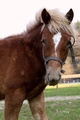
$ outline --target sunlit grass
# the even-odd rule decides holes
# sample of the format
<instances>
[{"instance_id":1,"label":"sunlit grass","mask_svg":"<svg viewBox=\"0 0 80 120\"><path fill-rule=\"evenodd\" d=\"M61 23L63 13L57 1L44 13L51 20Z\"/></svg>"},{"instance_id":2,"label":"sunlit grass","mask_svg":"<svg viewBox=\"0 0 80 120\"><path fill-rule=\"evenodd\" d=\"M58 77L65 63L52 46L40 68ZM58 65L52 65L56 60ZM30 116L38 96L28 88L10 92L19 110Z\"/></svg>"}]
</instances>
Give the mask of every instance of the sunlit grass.
<instances>
[{"instance_id":1,"label":"sunlit grass","mask_svg":"<svg viewBox=\"0 0 80 120\"><path fill-rule=\"evenodd\" d=\"M73 84L58 84L58 90L55 85L54 87L52 86L47 86L45 90L44 91L45 97L49 97L58 96L75 96L80 95L80 83L77 83Z\"/></svg>"},{"instance_id":2,"label":"sunlit grass","mask_svg":"<svg viewBox=\"0 0 80 120\"><path fill-rule=\"evenodd\" d=\"M73 87L80 86L80 83L70 83L60 84L59 82L58 87L58 88L69 87ZM49 86L45 87L50 89L51 88L56 88L56 86Z\"/></svg>"}]
</instances>

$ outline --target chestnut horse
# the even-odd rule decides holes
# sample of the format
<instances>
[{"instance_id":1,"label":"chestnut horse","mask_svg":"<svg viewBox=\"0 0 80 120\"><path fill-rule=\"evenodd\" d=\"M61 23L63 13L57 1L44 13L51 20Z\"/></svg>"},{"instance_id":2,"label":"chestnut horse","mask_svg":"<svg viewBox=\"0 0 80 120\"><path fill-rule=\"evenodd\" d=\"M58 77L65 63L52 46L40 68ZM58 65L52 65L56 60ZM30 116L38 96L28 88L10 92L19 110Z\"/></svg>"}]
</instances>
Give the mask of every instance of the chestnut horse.
<instances>
[{"instance_id":1,"label":"chestnut horse","mask_svg":"<svg viewBox=\"0 0 80 120\"><path fill-rule=\"evenodd\" d=\"M66 15L64 15L58 11L56 10L49 10L43 9L38 12L36 16L34 25L29 26L29 27L25 32L20 34L21 35L16 35L4 38L5 39L0 40L0 100L6 99L5 100L5 120L18 120L20 109L24 100L28 100L31 111L33 116L35 120L48 120L45 110L44 98L43 91L47 85L56 85L59 81L61 79L62 67L64 65L66 58L68 54L69 46L72 46L71 41L72 36L74 36L74 32L72 26L71 28L71 24L74 14L72 9L69 10Z\"/></svg>"}]
</instances>

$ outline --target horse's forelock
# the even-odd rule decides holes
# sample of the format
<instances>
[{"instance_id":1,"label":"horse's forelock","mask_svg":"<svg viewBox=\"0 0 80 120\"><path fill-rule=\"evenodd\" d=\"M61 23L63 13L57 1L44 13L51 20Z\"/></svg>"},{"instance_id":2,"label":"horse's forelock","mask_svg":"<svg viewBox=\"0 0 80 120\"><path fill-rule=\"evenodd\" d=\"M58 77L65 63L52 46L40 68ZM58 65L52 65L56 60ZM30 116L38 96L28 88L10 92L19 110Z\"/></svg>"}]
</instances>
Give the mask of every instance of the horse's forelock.
<instances>
[{"instance_id":1,"label":"horse's forelock","mask_svg":"<svg viewBox=\"0 0 80 120\"><path fill-rule=\"evenodd\" d=\"M52 33L56 32L54 33L58 32L62 31L60 30L67 32L67 33L72 35L75 36L75 30L72 25L71 23L70 25L68 20L63 13L59 12L56 8L55 10L47 10L51 17L51 19L47 26L48 26L48 28ZM36 21L39 22L43 23L41 15L42 10L40 10L36 15Z\"/></svg>"}]
</instances>

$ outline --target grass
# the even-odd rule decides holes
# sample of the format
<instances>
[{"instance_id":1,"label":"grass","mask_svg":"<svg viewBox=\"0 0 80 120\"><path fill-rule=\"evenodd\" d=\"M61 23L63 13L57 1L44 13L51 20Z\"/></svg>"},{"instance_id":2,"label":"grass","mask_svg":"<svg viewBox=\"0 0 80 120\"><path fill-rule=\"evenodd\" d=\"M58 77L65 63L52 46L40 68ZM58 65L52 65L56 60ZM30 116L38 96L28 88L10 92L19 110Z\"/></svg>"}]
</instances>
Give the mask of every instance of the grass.
<instances>
[{"instance_id":1,"label":"grass","mask_svg":"<svg viewBox=\"0 0 80 120\"><path fill-rule=\"evenodd\" d=\"M58 91L56 91L56 85L55 87L51 86L48 86L44 91L44 93L45 97L49 97L58 96L73 96L80 95L80 84L78 83L76 84L59 84L58 87Z\"/></svg>"},{"instance_id":2,"label":"grass","mask_svg":"<svg viewBox=\"0 0 80 120\"><path fill-rule=\"evenodd\" d=\"M80 120L80 100L68 100L66 101L62 101L48 102L47 101L46 106L47 112L46 110L49 120Z\"/></svg>"},{"instance_id":3,"label":"grass","mask_svg":"<svg viewBox=\"0 0 80 120\"><path fill-rule=\"evenodd\" d=\"M60 101L50 102L46 102L46 112L49 119L50 120L80 120L80 100L66 100L68 101L64 100L66 101ZM22 108L20 113L19 120L34 120L31 113L29 108L27 104L25 105L23 104ZM5 120L3 118L3 114L0 110L0 120Z\"/></svg>"},{"instance_id":4,"label":"grass","mask_svg":"<svg viewBox=\"0 0 80 120\"><path fill-rule=\"evenodd\" d=\"M46 112L49 119L50 120L80 120L80 100L66 100L68 101L64 100L66 101L60 101L50 102L46 102ZM21 108L20 116L19 120L33 120L33 117L32 116L29 108L28 105L23 105L22 110Z\"/></svg>"},{"instance_id":5,"label":"grass","mask_svg":"<svg viewBox=\"0 0 80 120\"><path fill-rule=\"evenodd\" d=\"M46 112L49 119L50 120L80 120L80 100L64 100L60 101L57 101L53 102L55 101L46 102ZM52 87L48 86L44 91L45 97L56 96L73 96L80 95L80 84L59 84L59 88L57 92L56 91L56 87ZM30 111L28 104L23 104L23 105L20 112L19 119L20 120L34 120ZM0 120L4 120L3 115L4 117L3 109L0 109Z\"/></svg>"}]
</instances>

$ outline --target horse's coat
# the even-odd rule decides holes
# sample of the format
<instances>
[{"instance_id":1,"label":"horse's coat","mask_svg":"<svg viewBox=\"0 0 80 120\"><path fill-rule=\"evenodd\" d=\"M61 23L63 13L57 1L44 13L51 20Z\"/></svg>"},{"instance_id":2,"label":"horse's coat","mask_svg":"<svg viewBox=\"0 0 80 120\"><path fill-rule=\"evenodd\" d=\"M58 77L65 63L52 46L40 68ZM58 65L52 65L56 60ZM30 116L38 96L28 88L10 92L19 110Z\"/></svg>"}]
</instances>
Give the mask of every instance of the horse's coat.
<instances>
[{"instance_id":1,"label":"horse's coat","mask_svg":"<svg viewBox=\"0 0 80 120\"><path fill-rule=\"evenodd\" d=\"M48 84L51 85L56 85L59 81L61 77L61 72L63 64L66 59L68 52L69 48L68 43L70 43L71 36L74 36L72 26L71 28L70 24L73 18L73 13L72 8L65 16L60 13L59 12L54 10L46 11L46 9L44 9L39 13L37 14L36 19L36 23L27 29L27 31L19 35L16 35L4 38L5 39L0 40L0 100L5 99L5 120L18 120L20 109L22 105L23 101L27 99L29 103L31 111L33 115L35 120L48 120L47 115L46 117L45 109L43 91ZM57 40L57 44L56 42L55 40Z\"/></svg>"}]
</instances>

